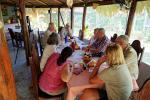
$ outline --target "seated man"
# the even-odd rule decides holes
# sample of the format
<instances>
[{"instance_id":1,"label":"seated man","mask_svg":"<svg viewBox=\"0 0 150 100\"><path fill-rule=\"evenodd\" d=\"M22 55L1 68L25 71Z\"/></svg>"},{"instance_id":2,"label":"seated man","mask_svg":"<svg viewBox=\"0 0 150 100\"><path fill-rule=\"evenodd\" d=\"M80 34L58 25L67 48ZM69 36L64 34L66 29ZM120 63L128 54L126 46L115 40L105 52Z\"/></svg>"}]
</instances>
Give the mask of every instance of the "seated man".
<instances>
[{"instance_id":1,"label":"seated man","mask_svg":"<svg viewBox=\"0 0 150 100\"><path fill-rule=\"evenodd\" d=\"M138 77L139 72L138 65L137 56L136 52L129 44L129 39L127 35L121 35L116 39L116 43L117 43L122 47L125 59L127 65L132 78L133 79L135 79L135 81Z\"/></svg>"},{"instance_id":2,"label":"seated man","mask_svg":"<svg viewBox=\"0 0 150 100\"><path fill-rule=\"evenodd\" d=\"M99 53L103 53L105 50L107 46L110 42L110 41L106 35L105 36L105 32L104 28L98 28L97 31L96 36L97 38L93 44L89 45L86 49L86 52L88 50L93 54Z\"/></svg>"}]
</instances>

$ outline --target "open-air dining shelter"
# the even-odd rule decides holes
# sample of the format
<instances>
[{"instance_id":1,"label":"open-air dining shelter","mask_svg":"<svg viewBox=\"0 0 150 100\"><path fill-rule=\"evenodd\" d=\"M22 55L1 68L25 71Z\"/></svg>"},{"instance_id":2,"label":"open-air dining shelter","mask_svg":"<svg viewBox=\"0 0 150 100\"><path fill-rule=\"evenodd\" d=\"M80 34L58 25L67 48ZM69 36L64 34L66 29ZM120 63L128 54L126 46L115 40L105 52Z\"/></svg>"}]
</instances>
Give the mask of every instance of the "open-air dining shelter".
<instances>
[{"instance_id":1,"label":"open-air dining shelter","mask_svg":"<svg viewBox=\"0 0 150 100\"><path fill-rule=\"evenodd\" d=\"M36 24L38 27L37 23L33 23L32 21L38 21L40 22L40 18L36 20L37 16L40 14L40 10L39 13L37 9L41 9L41 13L42 12L46 10L42 10L42 9L46 9L47 11L48 18L47 18L49 22L54 22L54 19L57 19L57 21L55 20L57 28L61 26L65 26L66 23L69 23L76 36L79 36L78 32L77 34L79 28L75 29L77 27L74 25L78 24L77 20L80 20L80 28L82 31L80 37L81 40L85 40L86 35L88 32L86 31L88 27L87 28L86 21L89 17L90 19L89 15L93 16L87 13L87 12L91 9L103 15L111 17L116 15L118 11L118 9L121 10L127 14L126 19L124 22L126 22L126 23L123 28L124 29L123 34L127 35L131 38L133 28L137 23L140 27L141 22L142 22L146 23L141 27L144 27L142 32L146 32L147 34L143 33L145 37L143 37L147 39L147 47L144 48L150 48L150 43L149 41L150 35L147 33L150 32L150 24L145 24L150 22L150 1L148 0L0 0L1 5L0 3L1 8L0 13L0 91L1 89L0 96L0 100L17 100L18 96L17 97L16 91L15 80L13 75L12 64L7 44L6 34L4 30L5 15L3 15L8 13L9 12L5 12L8 6L12 6L13 8L12 12L14 12L16 16L15 19L16 19L16 23L20 23L19 26L21 26L21 31L23 36L25 52L27 65L29 65L29 58L31 55L31 48L30 33L31 35L33 31L34 33L34 28L32 28L33 24ZM135 13L136 11L143 14L143 15L147 19L141 21L136 23L134 20L136 14ZM75 10L81 13L82 13L82 16L75 20ZM63 15L63 14L66 8L69 12L67 16ZM67 19L69 15L69 19L70 20L64 21L65 17L67 17ZM147 53L147 59L149 59L149 57L150 53ZM83 9L77 10L75 9L81 8ZM41 30L39 25L38 30ZM105 30L109 29L109 27L108 26ZM55 16L52 15L55 13ZM44 30L41 29L43 32ZM91 7L90 9L88 7ZM3 21L4 18L4 22Z\"/></svg>"}]
</instances>

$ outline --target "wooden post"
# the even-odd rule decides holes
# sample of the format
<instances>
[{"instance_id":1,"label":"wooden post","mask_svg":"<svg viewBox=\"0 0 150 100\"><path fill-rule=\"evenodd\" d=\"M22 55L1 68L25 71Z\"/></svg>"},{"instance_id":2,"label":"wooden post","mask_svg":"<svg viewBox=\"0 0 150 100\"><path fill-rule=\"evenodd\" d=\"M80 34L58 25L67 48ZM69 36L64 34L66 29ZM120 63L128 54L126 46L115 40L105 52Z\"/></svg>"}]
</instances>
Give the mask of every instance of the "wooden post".
<instances>
[{"instance_id":1,"label":"wooden post","mask_svg":"<svg viewBox=\"0 0 150 100\"><path fill-rule=\"evenodd\" d=\"M73 32L73 28L74 22L73 24L74 20L74 8L72 6L71 11L71 28Z\"/></svg>"},{"instance_id":2,"label":"wooden post","mask_svg":"<svg viewBox=\"0 0 150 100\"><path fill-rule=\"evenodd\" d=\"M126 35L130 36L133 22L136 8L137 2L137 0L133 0L131 4L131 6L128 19L126 30L125 35Z\"/></svg>"},{"instance_id":3,"label":"wooden post","mask_svg":"<svg viewBox=\"0 0 150 100\"><path fill-rule=\"evenodd\" d=\"M87 7L85 5L83 11L82 26L82 31L81 40L85 39L84 38L85 26L86 15L86 11Z\"/></svg>"},{"instance_id":4,"label":"wooden post","mask_svg":"<svg viewBox=\"0 0 150 100\"><path fill-rule=\"evenodd\" d=\"M58 29L59 31L60 23L60 8L58 8Z\"/></svg>"},{"instance_id":5,"label":"wooden post","mask_svg":"<svg viewBox=\"0 0 150 100\"><path fill-rule=\"evenodd\" d=\"M48 11L50 15L50 24L52 22L52 18L51 11L52 13L52 9L51 7L49 11L48 9Z\"/></svg>"},{"instance_id":6,"label":"wooden post","mask_svg":"<svg viewBox=\"0 0 150 100\"><path fill-rule=\"evenodd\" d=\"M16 89L14 77L12 69L12 65L10 57L8 48L6 39L4 31L4 25L2 17L1 8L0 6L0 100L18 100L16 92Z\"/></svg>"},{"instance_id":7,"label":"wooden post","mask_svg":"<svg viewBox=\"0 0 150 100\"><path fill-rule=\"evenodd\" d=\"M25 51L27 63L28 66L29 64L29 59L30 54L30 50L29 46L30 48L29 43L29 34L26 21L25 7L25 1L23 0L19 0L19 4L20 14L21 20L21 24L23 35L24 41Z\"/></svg>"},{"instance_id":8,"label":"wooden post","mask_svg":"<svg viewBox=\"0 0 150 100\"><path fill-rule=\"evenodd\" d=\"M61 10L60 12L60 17L64 26L65 26L65 24L63 18L61 14Z\"/></svg>"}]
</instances>

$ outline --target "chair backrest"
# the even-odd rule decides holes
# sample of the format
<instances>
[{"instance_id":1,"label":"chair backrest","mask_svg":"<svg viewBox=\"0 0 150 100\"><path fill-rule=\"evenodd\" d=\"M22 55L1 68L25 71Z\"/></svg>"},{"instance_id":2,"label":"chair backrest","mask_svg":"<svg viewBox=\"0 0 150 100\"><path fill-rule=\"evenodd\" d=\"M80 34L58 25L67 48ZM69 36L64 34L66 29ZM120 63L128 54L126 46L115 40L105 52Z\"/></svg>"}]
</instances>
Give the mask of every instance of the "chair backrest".
<instances>
[{"instance_id":1,"label":"chair backrest","mask_svg":"<svg viewBox=\"0 0 150 100\"><path fill-rule=\"evenodd\" d=\"M37 98L39 97L38 94L38 80L40 73L40 65L38 56L37 51L35 48L35 44L32 45L32 50L30 60L29 58L31 66L32 77L32 81L33 89L36 100L40 100Z\"/></svg>"},{"instance_id":2,"label":"chair backrest","mask_svg":"<svg viewBox=\"0 0 150 100\"><path fill-rule=\"evenodd\" d=\"M116 33L111 37L110 41L111 39L111 42L115 42L116 38L118 37Z\"/></svg>"},{"instance_id":3,"label":"chair backrest","mask_svg":"<svg viewBox=\"0 0 150 100\"><path fill-rule=\"evenodd\" d=\"M134 100L149 100L150 98L150 78L146 80L141 88L136 92L134 92Z\"/></svg>"},{"instance_id":4,"label":"chair backrest","mask_svg":"<svg viewBox=\"0 0 150 100\"><path fill-rule=\"evenodd\" d=\"M9 33L12 39L16 38L15 37L15 34L11 28L8 28Z\"/></svg>"},{"instance_id":5,"label":"chair backrest","mask_svg":"<svg viewBox=\"0 0 150 100\"><path fill-rule=\"evenodd\" d=\"M15 46L15 42L17 43L17 41L16 40L15 37L16 37L15 34L11 28L8 28L8 30L11 38L11 41L12 41L13 48ZM15 41L15 42L14 42Z\"/></svg>"},{"instance_id":6,"label":"chair backrest","mask_svg":"<svg viewBox=\"0 0 150 100\"><path fill-rule=\"evenodd\" d=\"M40 50L41 56L43 53L43 49L41 41L41 39L42 41L41 36L38 28L38 39Z\"/></svg>"},{"instance_id":7,"label":"chair backrest","mask_svg":"<svg viewBox=\"0 0 150 100\"><path fill-rule=\"evenodd\" d=\"M141 44L139 40L134 40L131 45L135 50L137 53L138 60L138 64L140 64L140 62L141 62L144 51L144 46L142 49Z\"/></svg>"}]
</instances>

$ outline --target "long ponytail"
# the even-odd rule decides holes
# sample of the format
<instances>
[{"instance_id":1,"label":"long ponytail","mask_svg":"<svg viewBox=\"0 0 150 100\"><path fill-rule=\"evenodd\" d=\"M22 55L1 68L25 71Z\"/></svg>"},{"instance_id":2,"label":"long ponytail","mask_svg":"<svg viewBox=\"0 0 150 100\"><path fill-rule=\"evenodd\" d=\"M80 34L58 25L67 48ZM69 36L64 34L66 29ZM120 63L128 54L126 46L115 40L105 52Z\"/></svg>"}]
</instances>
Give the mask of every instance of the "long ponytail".
<instances>
[{"instance_id":1,"label":"long ponytail","mask_svg":"<svg viewBox=\"0 0 150 100\"><path fill-rule=\"evenodd\" d=\"M62 51L58 59L57 60L57 65L59 66L63 64L65 61L66 63L67 58L71 56L73 52L73 50L69 47L65 47Z\"/></svg>"}]
</instances>

